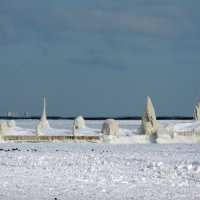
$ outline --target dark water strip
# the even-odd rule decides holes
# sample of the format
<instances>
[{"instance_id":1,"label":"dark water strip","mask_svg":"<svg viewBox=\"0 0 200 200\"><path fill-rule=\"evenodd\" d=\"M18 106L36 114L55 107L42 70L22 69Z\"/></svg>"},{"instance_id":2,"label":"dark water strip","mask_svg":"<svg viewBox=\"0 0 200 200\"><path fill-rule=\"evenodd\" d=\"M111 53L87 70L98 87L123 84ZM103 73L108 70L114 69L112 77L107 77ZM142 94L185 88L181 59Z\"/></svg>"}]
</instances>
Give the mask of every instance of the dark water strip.
<instances>
[{"instance_id":1,"label":"dark water strip","mask_svg":"<svg viewBox=\"0 0 200 200\"><path fill-rule=\"evenodd\" d=\"M85 120L104 120L112 118L112 119L121 120L140 120L143 119L139 116L126 116L116 117L112 116L108 117L85 117L83 116ZM184 116L158 116L157 119L160 120L190 120L194 119L192 117ZM10 117L0 116L0 119L10 120L14 119L15 120L21 119L32 120L39 120L40 118L40 116L21 117ZM48 116L48 119L51 120L73 120L77 117L66 117L52 116Z\"/></svg>"}]
</instances>

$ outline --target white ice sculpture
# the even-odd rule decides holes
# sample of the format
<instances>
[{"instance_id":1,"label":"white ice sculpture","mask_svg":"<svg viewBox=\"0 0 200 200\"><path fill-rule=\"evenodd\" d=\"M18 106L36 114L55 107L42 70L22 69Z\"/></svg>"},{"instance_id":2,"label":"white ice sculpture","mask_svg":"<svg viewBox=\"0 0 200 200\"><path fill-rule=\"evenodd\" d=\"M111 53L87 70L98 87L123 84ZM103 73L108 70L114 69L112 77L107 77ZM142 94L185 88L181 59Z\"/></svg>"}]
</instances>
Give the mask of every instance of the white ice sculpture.
<instances>
[{"instance_id":1,"label":"white ice sculpture","mask_svg":"<svg viewBox=\"0 0 200 200\"><path fill-rule=\"evenodd\" d=\"M46 116L46 100L44 97L44 104L43 111L40 121L41 128L48 128L49 127L49 123Z\"/></svg>"},{"instance_id":2,"label":"white ice sculpture","mask_svg":"<svg viewBox=\"0 0 200 200\"><path fill-rule=\"evenodd\" d=\"M82 116L78 116L74 121L73 126L77 129L81 129L86 127L84 118Z\"/></svg>"},{"instance_id":3,"label":"white ice sculpture","mask_svg":"<svg viewBox=\"0 0 200 200\"><path fill-rule=\"evenodd\" d=\"M149 96L147 99L147 102L146 106L142 119L142 123L140 129L140 134L151 134L156 128L157 130L158 124L156 117L155 111L151 100Z\"/></svg>"},{"instance_id":4,"label":"white ice sculpture","mask_svg":"<svg viewBox=\"0 0 200 200\"><path fill-rule=\"evenodd\" d=\"M45 128L49 128L49 126L50 128L49 123L46 116L46 100L44 97L44 103L43 112L39 123L36 129L36 134L38 134L39 135L41 131L41 129Z\"/></svg>"},{"instance_id":5,"label":"white ice sculpture","mask_svg":"<svg viewBox=\"0 0 200 200\"><path fill-rule=\"evenodd\" d=\"M195 107L193 114L193 117L195 121L199 121L200 119L200 100Z\"/></svg>"},{"instance_id":6,"label":"white ice sculpture","mask_svg":"<svg viewBox=\"0 0 200 200\"><path fill-rule=\"evenodd\" d=\"M7 121L1 121L0 124L0 133L3 135L9 133L10 127L8 125Z\"/></svg>"},{"instance_id":7,"label":"white ice sculpture","mask_svg":"<svg viewBox=\"0 0 200 200\"><path fill-rule=\"evenodd\" d=\"M117 135L119 131L119 129L117 121L116 121L113 119L108 119L103 123L101 132L105 135Z\"/></svg>"}]
</instances>

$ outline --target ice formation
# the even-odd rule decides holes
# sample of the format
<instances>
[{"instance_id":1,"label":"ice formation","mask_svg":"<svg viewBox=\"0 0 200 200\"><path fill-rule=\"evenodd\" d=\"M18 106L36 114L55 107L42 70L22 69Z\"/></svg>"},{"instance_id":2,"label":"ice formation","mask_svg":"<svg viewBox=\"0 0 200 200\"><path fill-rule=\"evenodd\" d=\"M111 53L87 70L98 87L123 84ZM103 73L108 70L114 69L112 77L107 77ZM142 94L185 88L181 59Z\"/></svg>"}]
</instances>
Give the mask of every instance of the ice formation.
<instances>
[{"instance_id":1,"label":"ice formation","mask_svg":"<svg viewBox=\"0 0 200 200\"><path fill-rule=\"evenodd\" d=\"M193 117L195 121L199 121L200 119L200 100L195 107L193 114Z\"/></svg>"},{"instance_id":2,"label":"ice formation","mask_svg":"<svg viewBox=\"0 0 200 200\"><path fill-rule=\"evenodd\" d=\"M37 126L36 130L36 134L38 137L41 133L41 125L40 122Z\"/></svg>"},{"instance_id":3,"label":"ice formation","mask_svg":"<svg viewBox=\"0 0 200 200\"><path fill-rule=\"evenodd\" d=\"M75 136L76 136L76 127L77 126L73 125L72 130L72 135Z\"/></svg>"},{"instance_id":4,"label":"ice formation","mask_svg":"<svg viewBox=\"0 0 200 200\"><path fill-rule=\"evenodd\" d=\"M198 121L184 121L180 122L174 121L176 122L171 121L169 122L163 122L163 123L156 131L156 142L159 143L200 143L200 122Z\"/></svg>"},{"instance_id":5,"label":"ice formation","mask_svg":"<svg viewBox=\"0 0 200 200\"><path fill-rule=\"evenodd\" d=\"M78 116L74 121L73 126L75 126L76 129L81 129L86 127L84 118L82 116Z\"/></svg>"},{"instance_id":6,"label":"ice formation","mask_svg":"<svg viewBox=\"0 0 200 200\"><path fill-rule=\"evenodd\" d=\"M43 112L41 117L40 122L39 124L41 129L44 128L49 128L49 126L50 128L49 123L46 116L46 100L44 97L44 105Z\"/></svg>"},{"instance_id":7,"label":"ice formation","mask_svg":"<svg viewBox=\"0 0 200 200\"><path fill-rule=\"evenodd\" d=\"M50 128L49 123L46 116L46 100L44 97L44 104L43 111L39 124L37 126L36 131L36 135L40 135L41 134L41 130L45 128L49 128L49 126Z\"/></svg>"},{"instance_id":8,"label":"ice formation","mask_svg":"<svg viewBox=\"0 0 200 200\"><path fill-rule=\"evenodd\" d=\"M119 127L117 121L116 121L113 119L108 119L103 123L101 132L105 135L117 135L119 131Z\"/></svg>"},{"instance_id":9,"label":"ice formation","mask_svg":"<svg viewBox=\"0 0 200 200\"><path fill-rule=\"evenodd\" d=\"M10 131L10 127L8 126L8 122L6 121L1 121L0 124L0 133L2 134L6 134Z\"/></svg>"},{"instance_id":10,"label":"ice formation","mask_svg":"<svg viewBox=\"0 0 200 200\"><path fill-rule=\"evenodd\" d=\"M15 120L12 120L8 121L8 125L11 129L12 128L16 127L16 123Z\"/></svg>"},{"instance_id":11,"label":"ice formation","mask_svg":"<svg viewBox=\"0 0 200 200\"><path fill-rule=\"evenodd\" d=\"M149 96L147 99L147 102L146 106L142 119L142 123L140 129L140 134L150 134L156 130L158 126L158 123L156 117L155 111L151 100Z\"/></svg>"}]
</instances>

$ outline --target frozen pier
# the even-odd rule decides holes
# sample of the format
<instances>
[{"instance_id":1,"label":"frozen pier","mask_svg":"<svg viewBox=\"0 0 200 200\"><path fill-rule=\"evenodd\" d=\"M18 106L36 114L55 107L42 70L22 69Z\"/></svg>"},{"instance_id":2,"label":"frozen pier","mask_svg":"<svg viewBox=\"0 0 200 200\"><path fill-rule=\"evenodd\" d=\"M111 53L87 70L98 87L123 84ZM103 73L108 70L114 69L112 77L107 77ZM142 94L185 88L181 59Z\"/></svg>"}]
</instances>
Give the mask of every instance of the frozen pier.
<instances>
[{"instance_id":1,"label":"frozen pier","mask_svg":"<svg viewBox=\"0 0 200 200\"><path fill-rule=\"evenodd\" d=\"M93 141L100 140L100 136L50 136L44 135L40 136L22 135L5 135L1 137L1 140L6 141L11 141L28 142L43 142L60 141L65 141L76 140L89 141Z\"/></svg>"}]
</instances>

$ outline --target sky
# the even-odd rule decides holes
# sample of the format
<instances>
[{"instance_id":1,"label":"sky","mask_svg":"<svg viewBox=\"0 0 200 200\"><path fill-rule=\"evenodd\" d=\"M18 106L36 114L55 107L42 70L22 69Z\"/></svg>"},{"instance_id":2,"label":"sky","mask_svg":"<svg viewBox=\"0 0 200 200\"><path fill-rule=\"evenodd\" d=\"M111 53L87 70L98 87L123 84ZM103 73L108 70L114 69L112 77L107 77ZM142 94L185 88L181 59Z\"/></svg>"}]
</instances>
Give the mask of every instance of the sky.
<instances>
[{"instance_id":1,"label":"sky","mask_svg":"<svg viewBox=\"0 0 200 200\"><path fill-rule=\"evenodd\" d=\"M20 116L26 111L31 115L40 115L42 111L43 100L46 96L47 104L47 112L49 116L63 116L67 117L80 115L87 116L139 116L143 114L147 96L151 96L157 115L180 116L192 116L194 107L200 98L200 28L199 24L200 18L200 1L194 0L80 0L73 1L66 0L0 0L0 88L1 92L0 107L0 115L4 115L7 110L17 112Z\"/></svg>"}]
</instances>

